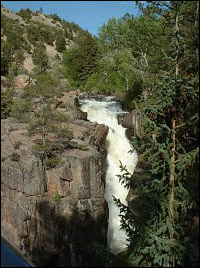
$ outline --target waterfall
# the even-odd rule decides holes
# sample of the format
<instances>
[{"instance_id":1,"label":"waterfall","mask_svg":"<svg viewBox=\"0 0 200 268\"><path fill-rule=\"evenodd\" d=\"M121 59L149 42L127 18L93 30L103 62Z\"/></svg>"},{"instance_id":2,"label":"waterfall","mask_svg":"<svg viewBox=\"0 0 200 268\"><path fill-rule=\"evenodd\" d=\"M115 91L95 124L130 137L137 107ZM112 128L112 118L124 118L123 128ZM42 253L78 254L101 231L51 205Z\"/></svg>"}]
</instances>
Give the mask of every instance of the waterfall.
<instances>
[{"instance_id":1,"label":"waterfall","mask_svg":"<svg viewBox=\"0 0 200 268\"><path fill-rule=\"evenodd\" d=\"M112 253L117 254L127 248L128 244L127 239L126 231L120 230L120 224L119 209L114 203L112 195L120 199L121 202L126 205L127 203L126 198L129 191L123 187L119 181L118 177L115 175L120 174L119 163L120 160L124 166L125 164L128 170L128 171L132 173L136 165L137 160L137 156L136 152L132 153L128 152L133 149L128 140L125 134L125 128L118 124L117 115L123 113L123 111L120 104L111 97L104 97L103 100L89 99L85 99L80 102L81 106L81 110L88 113L88 119L93 122L96 122L100 124L106 124L109 128L109 132L106 141L106 145L108 153L107 158L106 182L105 193L105 200L107 201L109 209L109 219L107 237L108 246L111 250Z\"/></svg>"}]
</instances>

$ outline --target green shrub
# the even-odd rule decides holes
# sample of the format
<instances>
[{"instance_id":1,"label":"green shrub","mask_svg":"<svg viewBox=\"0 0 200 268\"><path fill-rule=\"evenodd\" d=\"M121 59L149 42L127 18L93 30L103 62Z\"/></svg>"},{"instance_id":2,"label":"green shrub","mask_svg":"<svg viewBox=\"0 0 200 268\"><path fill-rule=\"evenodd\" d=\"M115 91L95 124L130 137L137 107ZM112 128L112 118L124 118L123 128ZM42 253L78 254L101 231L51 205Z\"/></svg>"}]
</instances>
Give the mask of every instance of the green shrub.
<instances>
[{"instance_id":1,"label":"green shrub","mask_svg":"<svg viewBox=\"0 0 200 268\"><path fill-rule=\"evenodd\" d=\"M21 49L22 46L23 48L24 41L23 32L21 27L14 26L11 31L6 34L7 35L7 39L6 41L10 43L13 47L14 50Z\"/></svg>"},{"instance_id":2,"label":"green shrub","mask_svg":"<svg viewBox=\"0 0 200 268\"><path fill-rule=\"evenodd\" d=\"M47 169L51 169L54 168L60 164L60 160L58 156L56 154L56 150L62 150L62 147L58 148L59 147L58 143L55 147L56 147L55 149L54 146L49 144L45 145L41 144L37 144L31 147L32 152L35 156L40 158L43 162Z\"/></svg>"},{"instance_id":3,"label":"green shrub","mask_svg":"<svg viewBox=\"0 0 200 268\"><path fill-rule=\"evenodd\" d=\"M57 206L60 202L62 198L62 197L57 191L54 196L54 201Z\"/></svg>"},{"instance_id":4,"label":"green shrub","mask_svg":"<svg viewBox=\"0 0 200 268\"><path fill-rule=\"evenodd\" d=\"M14 58L15 61L17 66L17 69L19 69L19 66L22 65L25 59L24 52L20 49L19 49L15 51Z\"/></svg>"},{"instance_id":5,"label":"green shrub","mask_svg":"<svg viewBox=\"0 0 200 268\"><path fill-rule=\"evenodd\" d=\"M62 52L66 50L65 44L66 46L66 44L64 36L58 36L56 40L56 44L55 42L56 46L56 50L59 52Z\"/></svg>"},{"instance_id":6,"label":"green shrub","mask_svg":"<svg viewBox=\"0 0 200 268\"><path fill-rule=\"evenodd\" d=\"M102 74L96 73L92 74L88 79L84 87L84 90L87 91L95 91L93 92L104 94L119 91L124 91L125 89L124 83L123 82L121 78L114 72L109 75L108 83L103 75L102 77Z\"/></svg>"},{"instance_id":7,"label":"green shrub","mask_svg":"<svg viewBox=\"0 0 200 268\"><path fill-rule=\"evenodd\" d=\"M39 87L43 87L44 89L44 87L48 89L48 88L52 89L58 86L58 82L59 82L57 78L54 77L49 73L45 74L41 74L37 76L37 84Z\"/></svg>"},{"instance_id":8,"label":"green shrub","mask_svg":"<svg viewBox=\"0 0 200 268\"><path fill-rule=\"evenodd\" d=\"M23 9L23 8L17 13L15 13L25 19L31 19L32 15L33 12L28 8Z\"/></svg>"},{"instance_id":9,"label":"green shrub","mask_svg":"<svg viewBox=\"0 0 200 268\"><path fill-rule=\"evenodd\" d=\"M78 39L77 40L77 44L74 46L65 51L63 55L63 65L66 72L66 77L73 82L74 85L76 83L80 88L80 86L84 86L87 80L94 72L97 66L98 60L100 56L100 53L97 41L89 34L88 34Z\"/></svg>"},{"instance_id":10,"label":"green shrub","mask_svg":"<svg viewBox=\"0 0 200 268\"><path fill-rule=\"evenodd\" d=\"M32 60L33 58L33 63L38 66L39 70L40 73L44 73L46 70L48 66L48 57L46 51L46 49L45 48L41 46L36 46L33 52Z\"/></svg>"},{"instance_id":11,"label":"green shrub","mask_svg":"<svg viewBox=\"0 0 200 268\"><path fill-rule=\"evenodd\" d=\"M11 65L13 53L14 53L14 48L12 44L6 40L7 41L2 43L1 52L1 74L3 75L7 75L9 70L10 65Z\"/></svg>"},{"instance_id":12,"label":"green shrub","mask_svg":"<svg viewBox=\"0 0 200 268\"><path fill-rule=\"evenodd\" d=\"M30 111L31 106L30 101L22 99L15 99L13 104L12 109L11 116L16 119L18 120L16 121L26 123L29 121L29 116L28 114Z\"/></svg>"},{"instance_id":13,"label":"green shrub","mask_svg":"<svg viewBox=\"0 0 200 268\"><path fill-rule=\"evenodd\" d=\"M47 144L47 146L40 144L36 144L32 146L31 149L32 154L41 159L42 160L44 159L47 154L48 154L51 149ZM28 131L30 135L31 133L29 132L31 132L30 128L28 126Z\"/></svg>"},{"instance_id":14,"label":"green shrub","mask_svg":"<svg viewBox=\"0 0 200 268\"><path fill-rule=\"evenodd\" d=\"M38 24L39 28L40 36L40 40L47 43L47 44L52 45L53 45L54 37L54 35L52 33L52 28L48 26L42 24Z\"/></svg>"},{"instance_id":15,"label":"green shrub","mask_svg":"<svg viewBox=\"0 0 200 268\"><path fill-rule=\"evenodd\" d=\"M63 20L56 14L50 14L49 17L56 21L60 22Z\"/></svg>"},{"instance_id":16,"label":"green shrub","mask_svg":"<svg viewBox=\"0 0 200 268\"><path fill-rule=\"evenodd\" d=\"M31 53L31 45L27 42L26 42L23 47L25 51L26 49L27 53Z\"/></svg>"},{"instance_id":17,"label":"green shrub","mask_svg":"<svg viewBox=\"0 0 200 268\"><path fill-rule=\"evenodd\" d=\"M58 157L51 157L53 158L48 158L44 160L44 162L46 166L47 169L51 169L54 168L59 165L60 161Z\"/></svg>"},{"instance_id":18,"label":"green shrub","mask_svg":"<svg viewBox=\"0 0 200 268\"><path fill-rule=\"evenodd\" d=\"M32 23L31 22L28 26L26 31L28 40L30 44L35 45L36 45L36 42L40 40L40 34L38 26Z\"/></svg>"},{"instance_id":19,"label":"green shrub","mask_svg":"<svg viewBox=\"0 0 200 268\"><path fill-rule=\"evenodd\" d=\"M6 119L6 118L11 116L13 103L14 103L13 98L10 94L9 90L7 88L6 91L3 92L2 90L1 95L1 117L2 119Z\"/></svg>"},{"instance_id":20,"label":"green shrub","mask_svg":"<svg viewBox=\"0 0 200 268\"><path fill-rule=\"evenodd\" d=\"M8 75L9 79L13 80L15 76L17 76L18 67L16 63L14 62L12 62L9 66L8 71Z\"/></svg>"}]
</instances>

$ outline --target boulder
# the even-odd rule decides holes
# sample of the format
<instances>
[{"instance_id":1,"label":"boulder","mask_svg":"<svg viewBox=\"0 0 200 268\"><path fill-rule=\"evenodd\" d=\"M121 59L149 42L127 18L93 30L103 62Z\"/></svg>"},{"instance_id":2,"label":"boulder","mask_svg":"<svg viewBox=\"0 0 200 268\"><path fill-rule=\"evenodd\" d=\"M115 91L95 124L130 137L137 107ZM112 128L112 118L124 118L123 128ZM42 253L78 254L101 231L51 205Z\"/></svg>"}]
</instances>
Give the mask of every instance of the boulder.
<instances>
[{"instance_id":1,"label":"boulder","mask_svg":"<svg viewBox=\"0 0 200 268\"><path fill-rule=\"evenodd\" d=\"M118 124L120 124L125 128L127 128L126 134L128 138L128 139L132 139L133 136L137 134L139 130L140 120L139 114L138 114L136 110L132 110L131 113L119 114L117 120L118 118Z\"/></svg>"},{"instance_id":2,"label":"boulder","mask_svg":"<svg viewBox=\"0 0 200 268\"><path fill-rule=\"evenodd\" d=\"M75 120L79 119L77 120L87 120L87 112L83 112L83 111L79 109L75 109L73 113L73 119Z\"/></svg>"},{"instance_id":3,"label":"boulder","mask_svg":"<svg viewBox=\"0 0 200 268\"><path fill-rule=\"evenodd\" d=\"M26 86L29 85L30 81L30 80L29 76L25 75L17 75L19 76L15 77L15 86L20 89L22 89Z\"/></svg>"},{"instance_id":4,"label":"boulder","mask_svg":"<svg viewBox=\"0 0 200 268\"><path fill-rule=\"evenodd\" d=\"M96 128L94 133L91 134L89 138L89 144L98 146L99 148L104 147L106 139L107 136L109 131L109 127L103 124L98 124Z\"/></svg>"},{"instance_id":5,"label":"boulder","mask_svg":"<svg viewBox=\"0 0 200 268\"><path fill-rule=\"evenodd\" d=\"M125 131L125 133L128 139L131 140L133 139L135 133L134 128L127 128Z\"/></svg>"},{"instance_id":6,"label":"boulder","mask_svg":"<svg viewBox=\"0 0 200 268\"><path fill-rule=\"evenodd\" d=\"M106 139L107 136L109 131L109 127L104 125L105 124L101 124L97 126L95 135L97 143L101 146L101 145L105 143Z\"/></svg>"},{"instance_id":7,"label":"boulder","mask_svg":"<svg viewBox=\"0 0 200 268\"><path fill-rule=\"evenodd\" d=\"M132 120L132 124L134 127L133 126L134 130L134 133L137 134L139 130L139 128L141 121L140 117L137 111L136 110L132 110L131 114Z\"/></svg>"},{"instance_id":8,"label":"boulder","mask_svg":"<svg viewBox=\"0 0 200 268\"><path fill-rule=\"evenodd\" d=\"M6 86L8 82L8 81L7 77L3 76L1 76L1 84L2 86Z\"/></svg>"},{"instance_id":9,"label":"boulder","mask_svg":"<svg viewBox=\"0 0 200 268\"><path fill-rule=\"evenodd\" d=\"M19 75L15 77L15 85L18 89L22 89L28 85L35 85L36 83L36 79L33 79L31 78L27 75Z\"/></svg>"},{"instance_id":10,"label":"boulder","mask_svg":"<svg viewBox=\"0 0 200 268\"><path fill-rule=\"evenodd\" d=\"M121 125L125 128L132 128L133 124L132 123L132 114L130 113L126 113L128 114L124 114L122 120L121 121Z\"/></svg>"}]
</instances>

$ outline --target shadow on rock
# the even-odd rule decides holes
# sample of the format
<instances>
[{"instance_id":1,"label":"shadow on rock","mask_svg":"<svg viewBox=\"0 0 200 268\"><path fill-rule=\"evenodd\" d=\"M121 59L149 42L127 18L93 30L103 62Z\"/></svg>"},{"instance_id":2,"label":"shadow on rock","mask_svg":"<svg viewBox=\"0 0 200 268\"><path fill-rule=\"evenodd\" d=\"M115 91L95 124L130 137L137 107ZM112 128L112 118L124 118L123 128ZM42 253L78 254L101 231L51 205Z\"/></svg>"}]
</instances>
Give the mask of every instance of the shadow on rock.
<instances>
[{"instance_id":1,"label":"shadow on rock","mask_svg":"<svg viewBox=\"0 0 200 268\"><path fill-rule=\"evenodd\" d=\"M81 211L77 209L74 209L70 217L66 218L59 213L59 206L54 205L47 201L39 201L37 209L37 219L32 218L30 224L30 238L29 253L32 258L32 260L37 266L48 267L103 267L103 263L99 257L95 256L94 247L93 248L94 243L99 243L106 246L106 237L107 223L105 220L105 216L96 220L92 218L90 214L86 211ZM32 234L35 239L30 239Z\"/></svg>"}]
</instances>

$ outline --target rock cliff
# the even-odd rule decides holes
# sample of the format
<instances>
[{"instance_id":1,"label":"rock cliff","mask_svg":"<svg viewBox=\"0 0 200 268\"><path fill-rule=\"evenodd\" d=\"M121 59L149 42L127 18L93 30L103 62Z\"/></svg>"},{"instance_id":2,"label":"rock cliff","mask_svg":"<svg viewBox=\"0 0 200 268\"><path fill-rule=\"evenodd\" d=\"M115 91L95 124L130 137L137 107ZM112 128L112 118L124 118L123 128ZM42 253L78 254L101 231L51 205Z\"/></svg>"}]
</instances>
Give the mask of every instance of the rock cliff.
<instances>
[{"instance_id":1,"label":"rock cliff","mask_svg":"<svg viewBox=\"0 0 200 268\"><path fill-rule=\"evenodd\" d=\"M118 123L122 125L125 129L126 127L126 134L129 139L133 139L131 138L138 133L140 122L140 118L136 110L132 110L130 113L126 113L118 116Z\"/></svg>"},{"instance_id":2,"label":"rock cliff","mask_svg":"<svg viewBox=\"0 0 200 268\"><path fill-rule=\"evenodd\" d=\"M74 134L74 138L62 153L60 157L61 161L57 167L48 170L44 173L40 160L33 155L31 151L31 147L34 143L34 138L27 135L27 125L24 123L17 123L14 119L10 118L1 121L2 135L2 153L1 157L2 173L2 207L1 211L2 215L2 236L33 261L38 266L54 265L58 267L63 267L70 266L74 267L81 266L98 266L99 262L94 257L91 246L93 242L106 243L107 223L107 205L104 199L105 169L106 150L104 146L106 137L108 133L108 127L87 121L81 120L81 111L78 112L72 111L73 121L71 125ZM45 191L45 183L47 183L47 191ZM85 120L87 116L83 114Z\"/></svg>"},{"instance_id":3,"label":"rock cliff","mask_svg":"<svg viewBox=\"0 0 200 268\"><path fill-rule=\"evenodd\" d=\"M118 116L118 124L122 125L126 129L125 133L130 142L133 140L134 136L135 136L139 133L139 129L141 124L141 119L139 115L136 110L132 110L130 113L125 113ZM138 160L136 166L134 170L134 175L140 179L144 184L149 180L149 175L150 165L146 162L144 160L140 160L140 157L138 153ZM135 215L139 215L141 212L141 207L135 205L134 199L137 198L137 194L134 188L130 188L129 192L126 199L128 203L129 206L134 213Z\"/></svg>"}]
</instances>

